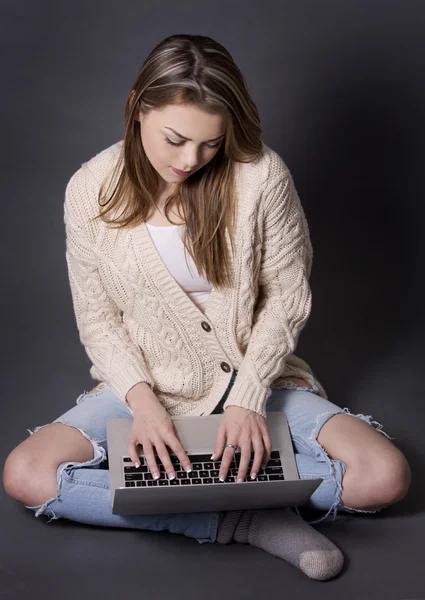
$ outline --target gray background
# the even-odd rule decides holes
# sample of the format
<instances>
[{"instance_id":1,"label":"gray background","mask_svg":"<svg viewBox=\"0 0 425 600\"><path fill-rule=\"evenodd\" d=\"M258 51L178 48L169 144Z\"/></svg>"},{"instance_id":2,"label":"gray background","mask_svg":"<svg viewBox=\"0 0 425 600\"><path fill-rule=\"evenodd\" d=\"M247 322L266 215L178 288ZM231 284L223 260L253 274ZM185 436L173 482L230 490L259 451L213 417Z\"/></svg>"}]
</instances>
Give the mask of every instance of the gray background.
<instances>
[{"instance_id":1,"label":"gray background","mask_svg":"<svg viewBox=\"0 0 425 600\"><path fill-rule=\"evenodd\" d=\"M5 597L46 597L54 588L62 599L93 596L163 598L255 598L266 593L269 600L297 592L297 597L403 599L425 597L425 580L419 552L423 555L424 390L423 245L424 189L423 174L425 123L424 117L425 5L418 1L188 2L73 1L69 3L4 0L0 3L2 177L2 386L0 454L3 464L9 452L29 435L25 430L50 422L74 405L76 397L93 383L88 372L90 363L78 338L66 271L63 208L65 184L81 164L122 137L124 102L139 68L154 44L174 33L207 34L222 43L231 53L245 77L262 119L263 140L280 154L292 172L309 223L314 252L312 279L313 311L295 352L309 363L334 403L375 418L410 460L414 479L407 499L375 516L339 514L337 521L316 526L345 553L344 571L334 580L321 585L279 559L246 545L199 544L194 540L171 534L88 526L61 519L44 528L43 520L1 491L0 593Z\"/></svg>"}]
</instances>

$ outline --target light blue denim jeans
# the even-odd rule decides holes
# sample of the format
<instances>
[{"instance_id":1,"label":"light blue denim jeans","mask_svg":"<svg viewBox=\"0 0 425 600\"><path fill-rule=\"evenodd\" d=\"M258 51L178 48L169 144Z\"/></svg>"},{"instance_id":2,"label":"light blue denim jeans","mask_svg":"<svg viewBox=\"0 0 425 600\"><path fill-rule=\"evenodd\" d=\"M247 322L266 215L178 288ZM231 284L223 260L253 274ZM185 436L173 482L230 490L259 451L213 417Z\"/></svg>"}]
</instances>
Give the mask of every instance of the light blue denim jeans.
<instances>
[{"instance_id":1,"label":"light blue denim jeans","mask_svg":"<svg viewBox=\"0 0 425 600\"><path fill-rule=\"evenodd\" d=\"M94 451L94 458L86 462L67 461L60 464L57 469L58 495L37 506L23 505L35 511L35 516L46 515L51 517L46 523L61 518L94 525L160 531L164 530L194 538L200 543L215 542L218 528L219 512L175 513L144 515L114 515L111 508L109 470L99 467L102 462L107 460L107 447L106 424L109 419L122 418L133 418L132 413L112 391L102 382L94 392L86 391L77 398L76 405L52 422L63 423L78 429L92 444ZM317 440L321 428L334 414L345 413L351 414L348 408L343 409L318 395L317 389L313 390L289 382L281 387L272 388L272 393L267 402L266 411L283 411L287 417L300 479L323 478L322 482L304 506L308 509L327 511L323 517L308 522L313 525L321 522L333 512L333 522L338 511L371 513L376 511L365 511L343 506L341 501L342 487L341 483L346 470L345 462L330 459L324 449ZM366 422L388 438L394 440L382 431L382 426L370 417L360 414L354 416ZM237 372L234 371L228 387L213 413L223 413L222 406L227 397ZM27 431L32 435L46 424ZM295 511L303 518L296 506Z\"/></svg>"}]
</instances>

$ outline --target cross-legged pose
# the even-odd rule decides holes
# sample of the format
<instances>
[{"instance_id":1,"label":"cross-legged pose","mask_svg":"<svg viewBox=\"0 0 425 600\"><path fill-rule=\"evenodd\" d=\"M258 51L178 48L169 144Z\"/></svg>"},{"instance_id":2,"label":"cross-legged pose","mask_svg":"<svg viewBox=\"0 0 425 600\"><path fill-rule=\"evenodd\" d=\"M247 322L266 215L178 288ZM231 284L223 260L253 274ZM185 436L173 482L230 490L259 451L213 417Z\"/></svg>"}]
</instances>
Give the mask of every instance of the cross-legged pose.
<instances>
[{"instance_id":1,"label":"cross-legged pose","mask_svg":"<svg viewBox=\"0 0 425 600\"><path fill-rule=\"evenodd\" d=\"M405 457L371 416L356 415L332 402L307 362L294 354L300 334L311 313L312 297L309 281L313 254L307 221L291 175L283 159L262 141L259 115L243 77L228 51L212 38L194 35L173 35L160 42L147 57L127 95L122 138L80 165L66 186L64 208L66 256L71 293L80 340L92 364L89 374L99 385L80 394L69 410L48 424L28 430L31 435L11 451L4 466L3 481L6 492L39 515L96 525L173 532L194 538L199 542L252 544L291 563L312 579L327 580L341 572L344 560L341 551L312 525L339 511L373 513L406 497L410 482L410 467ZM323 478L305 508L327 512L321 519L306 521L298 508L246 510L121 516L112 513L108 469L98 467L107 459L106 423L110 418L132 418L129 456L138 461L137 444L141 446L154 479L161 462L171 480L175 475L169 452L175 452L184 468L192 468L170 417L221 413L213 458L220 463L220 477L225 479L236 448L240 448L239 481L257 477L272 453L266 415L271 411L286 412L300 478Z\"/></svg>"}]
</instances>

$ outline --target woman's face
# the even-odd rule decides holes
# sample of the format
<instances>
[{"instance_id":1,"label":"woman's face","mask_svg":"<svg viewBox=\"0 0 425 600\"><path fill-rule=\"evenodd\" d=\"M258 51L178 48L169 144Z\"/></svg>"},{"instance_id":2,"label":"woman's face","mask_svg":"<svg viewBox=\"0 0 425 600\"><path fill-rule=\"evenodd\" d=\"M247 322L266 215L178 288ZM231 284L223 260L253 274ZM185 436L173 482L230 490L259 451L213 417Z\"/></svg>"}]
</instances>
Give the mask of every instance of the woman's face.
<instances>
[{"instance_id":1,"label":"woman's face","mask_svg":"<svg viewBox=\"0 0 425 600\"><path fill-rule=\"evenodd\" d=\"M162 109L151 111L146 117L139 112L140 131L143 148L149 160L160 176L160 192L167 192L176 184L180 183L213 159L224 139L224 125L221 115L213 115L205 112L193 105L168 105ZM190 173L182 176L175 173L172 168ZM182 137L190 138L186 140Z\"/></svg>"}]
</instances>

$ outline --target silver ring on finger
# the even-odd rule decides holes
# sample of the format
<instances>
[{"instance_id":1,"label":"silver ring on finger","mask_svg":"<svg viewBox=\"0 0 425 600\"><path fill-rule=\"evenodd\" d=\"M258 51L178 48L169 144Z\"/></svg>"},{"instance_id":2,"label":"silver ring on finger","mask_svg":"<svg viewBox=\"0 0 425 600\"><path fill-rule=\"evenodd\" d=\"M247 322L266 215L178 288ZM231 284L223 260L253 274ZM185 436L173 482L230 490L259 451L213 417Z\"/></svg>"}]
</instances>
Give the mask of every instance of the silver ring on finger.
<instances>
[{"instance_id":1,"label":"silver ring on finger","mask_svg":"<svg viewBox=\"0 0 425 600\"><path fill-rule=\"evenodd\" d=\"M235 449L235 450L239 448L239 446L235 445L228 443L230 444L226 444L226 447L231 447Z\"/></svg>"}]
</instances>

